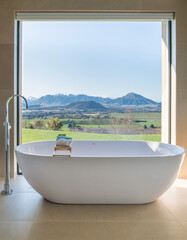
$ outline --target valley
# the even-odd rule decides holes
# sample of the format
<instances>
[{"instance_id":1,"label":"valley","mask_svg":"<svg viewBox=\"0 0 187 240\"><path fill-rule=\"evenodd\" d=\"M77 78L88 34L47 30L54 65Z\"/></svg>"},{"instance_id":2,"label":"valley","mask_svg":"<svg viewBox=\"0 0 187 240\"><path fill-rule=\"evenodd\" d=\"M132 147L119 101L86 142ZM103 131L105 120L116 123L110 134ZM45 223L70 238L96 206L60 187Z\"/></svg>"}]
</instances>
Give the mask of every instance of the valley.
<instances>
[{"instance_id":1,"label":"valley","mask_svg":"<svg viewBox=\"0 0 187 240\"><path fill-rule=\"evenodd\" d=\"M40 140L44 139L49 140L55 140L58 133L65 134L72 137L73 139L86 140L90 139L95 140L103 139L104 140L117 139L115 140L126 139L152 140L160 141L161 135L161 104L152 101L134 93L130 93L118 100L104 99L100 97L92 97L84 95L68 95L66 99L66 104L61 104L60 106L59 98L64 98L64 95L46 96L42 97L39 99L32 99L29 103L29 110L23 109L22 114L23 142L28 142L31 136L35 136L34 140ZM114 107L117 101L118 107ZM72 99L67 100L68 96ZM73 102L76 98L77 102ZM58 106L56 105L58 99ZM85 101L79 101L85 99Z\"/></svg>"}]
</instances>

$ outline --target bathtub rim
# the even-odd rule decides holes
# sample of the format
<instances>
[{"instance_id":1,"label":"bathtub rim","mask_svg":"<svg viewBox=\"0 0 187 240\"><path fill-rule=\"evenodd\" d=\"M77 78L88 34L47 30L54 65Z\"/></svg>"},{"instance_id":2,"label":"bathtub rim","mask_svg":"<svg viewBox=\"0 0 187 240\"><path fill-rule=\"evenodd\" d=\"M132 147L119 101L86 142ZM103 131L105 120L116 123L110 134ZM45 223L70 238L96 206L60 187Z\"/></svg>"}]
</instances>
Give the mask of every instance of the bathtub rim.
<instances>
[{"instance_id":1,"label":"bathtub rim","mask_svg":"<svg viewBox=\"0 0 187 240\"><path fill-rule=\"evenodd\" d=\"M186 149L185 149L182 147L177 145L159 142L149 141L143 141L125 140L117 140L119 142L134 142L153 143L158 143L166 146L169 145L177 148L182 151L180 153L163 155L137 155L111 156L87 156L89 155L83 156L75 156L77 155L71 156L55 156L55 157L52 155L36 154L24 152L19 149L20 147L24 145L28 145L33 143L50 142L57 142L54 140L47 140L45 141L38 141L27 143L21 144L15 147L15 152L18 152L25 155L30 156L42 157L49 158L64 158L62 159L69 158L67 159L72 158L138 158L159 158L172 157L182 155L186 153ZM73 142L94 142L94 140L73 140ZM106 142L110 142L115 141L116 143L116 140L110 140L106 140ZM95 142L105 142L102 140L95 140Z\"/></svg>"}]
</instances>

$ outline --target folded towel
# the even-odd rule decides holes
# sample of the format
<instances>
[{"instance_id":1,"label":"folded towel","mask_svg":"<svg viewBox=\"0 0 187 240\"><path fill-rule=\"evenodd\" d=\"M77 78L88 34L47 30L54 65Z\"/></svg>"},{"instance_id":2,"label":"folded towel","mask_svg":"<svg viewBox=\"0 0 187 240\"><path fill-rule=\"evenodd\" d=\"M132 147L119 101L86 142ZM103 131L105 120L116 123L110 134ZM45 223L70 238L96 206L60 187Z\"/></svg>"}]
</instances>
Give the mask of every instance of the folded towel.
<instances>
[{"instance_id":1,"label":"folded towel","mask_svg":"<svg viewBox=\"0 0 187 240\"><path fill-rule=\"evenodd\" d=\"M58 134L57 139L72 139L72 138L61 135L59 135Z\"/></svg>"},{"instance_id":2,"label":"folded towel","mask_svg":"<svg viewBox=\"0 0 187 240\"><path fill-rule=\"evenodd\" d=\"M56 146L70 146L72 142L72 138L64 136L65 135L59 134L57 137L56 142Z\"/></svg>"}]
</instances>

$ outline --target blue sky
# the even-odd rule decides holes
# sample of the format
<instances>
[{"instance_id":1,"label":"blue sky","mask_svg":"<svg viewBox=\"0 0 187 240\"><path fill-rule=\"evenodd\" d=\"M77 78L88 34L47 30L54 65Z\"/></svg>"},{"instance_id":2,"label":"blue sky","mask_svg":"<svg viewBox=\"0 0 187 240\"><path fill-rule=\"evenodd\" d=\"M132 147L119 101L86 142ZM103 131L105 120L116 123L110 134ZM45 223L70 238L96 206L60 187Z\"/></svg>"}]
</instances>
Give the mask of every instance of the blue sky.
<instances>
[{"instance_id":1,"label":"blue sky","mask_svg":"<svg viewBox=\"0 0 187 240\"><path fill-rule=\"evenodd\" d=\"M23 89L23 95L28 96L39 97L48 94L55 94L59 93L68 94L85 94L94 96L111 97L113 98L123 96L130 92L134 92L157 101L161 101L161 22L95 22L80 22L23 22L22 63Z\"/></svg>"}]
</instances>

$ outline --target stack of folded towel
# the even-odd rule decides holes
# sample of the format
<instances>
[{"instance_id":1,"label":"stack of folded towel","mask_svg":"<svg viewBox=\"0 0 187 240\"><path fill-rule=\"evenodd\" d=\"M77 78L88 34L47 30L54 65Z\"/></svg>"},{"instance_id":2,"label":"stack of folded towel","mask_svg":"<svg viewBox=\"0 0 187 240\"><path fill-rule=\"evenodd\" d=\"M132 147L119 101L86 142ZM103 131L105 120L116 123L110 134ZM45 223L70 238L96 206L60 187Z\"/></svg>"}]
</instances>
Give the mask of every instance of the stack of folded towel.
<instances>
[{"instance_id":1,"label":"stack of folded towel","mask_svg":"<svg viewBox=\"0 0 187 240\"><path fill-rule=\"evenodd\" d=\"M57 137L56 142L56 146L70 146L72 142L72 138L68 137L65 137L67 136L63 134L59 134Z\"/></svg>"}]
</instances>

